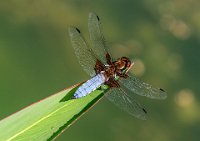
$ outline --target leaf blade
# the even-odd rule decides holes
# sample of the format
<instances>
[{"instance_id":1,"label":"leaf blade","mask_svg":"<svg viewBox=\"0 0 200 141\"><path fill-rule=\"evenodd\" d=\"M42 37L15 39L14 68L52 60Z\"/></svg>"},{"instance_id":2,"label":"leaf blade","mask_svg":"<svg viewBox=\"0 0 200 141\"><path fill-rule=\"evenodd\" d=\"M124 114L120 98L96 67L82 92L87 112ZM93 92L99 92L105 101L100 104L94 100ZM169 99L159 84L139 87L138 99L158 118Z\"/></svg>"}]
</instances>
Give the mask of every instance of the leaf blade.
<instances>
[{"instance_id":1,"label":"leaf blade","mask_svg":"<svg viewBox=\"0 0 200 141\"><path fill-rule=\"evenodd\" d=\"M0 121L0 138L7 141L18 140L22 141L25 140L51 140L58 136L62 132L80 117L86 111L92 106L99 100L100 100L106 91L101 90L97 90L93 92L87 96L79 99L68 100L61 102L64 96L69 96L73 94L73 90L77 88L78 86L69 88L62 91L45 99L34 104L12 115L5 119Z\"/></svg>"}]
</instances>

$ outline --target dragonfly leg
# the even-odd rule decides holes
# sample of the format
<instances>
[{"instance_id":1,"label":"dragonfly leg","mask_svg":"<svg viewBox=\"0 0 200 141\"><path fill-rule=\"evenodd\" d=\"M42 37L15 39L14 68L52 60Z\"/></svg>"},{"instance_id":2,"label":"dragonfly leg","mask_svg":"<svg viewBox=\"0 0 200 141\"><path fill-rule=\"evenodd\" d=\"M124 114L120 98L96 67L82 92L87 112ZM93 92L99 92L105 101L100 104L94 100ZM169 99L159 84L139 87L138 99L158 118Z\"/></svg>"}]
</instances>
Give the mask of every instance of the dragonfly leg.
<instances>
[{"instance_id":1,"label":"dragonfly leg","mask_svg":"<svg viewBox=\"0 0 200 141\"><path fill-rule=\"evenodd\" d=\"M127 74L123 73L121 73L117 71L116 73L119 77L123 78L127 78L129 76Z\"/></svg>"}]
</instances>

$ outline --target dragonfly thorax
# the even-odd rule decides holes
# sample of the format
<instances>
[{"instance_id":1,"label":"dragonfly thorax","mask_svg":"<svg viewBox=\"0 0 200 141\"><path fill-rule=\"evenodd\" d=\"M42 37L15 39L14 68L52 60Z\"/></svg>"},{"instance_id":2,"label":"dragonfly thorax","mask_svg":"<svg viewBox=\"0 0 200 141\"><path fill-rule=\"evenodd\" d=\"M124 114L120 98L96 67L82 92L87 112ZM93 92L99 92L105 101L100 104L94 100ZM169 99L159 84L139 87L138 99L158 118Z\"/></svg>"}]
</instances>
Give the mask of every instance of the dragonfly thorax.
<instances>
[{"instance_id":1,"label":"dragonfly thorax","mask_svg":"<svg viewBox=\"0 0 200 141\"><path fill-rule=\"evenodd\" d=\"M103 73L106 79L106 81L110 81L110 79L118 80L120 78L126 78L127 76L127 74L126 74L130 68L131 67L131 63L130 59L129 59L126 57L122 57L118 59L117 60L112 62L108 65L104 65L106 66L106 68L103 72L102 70L102 75Z\"/></svg>"}]
</instances>

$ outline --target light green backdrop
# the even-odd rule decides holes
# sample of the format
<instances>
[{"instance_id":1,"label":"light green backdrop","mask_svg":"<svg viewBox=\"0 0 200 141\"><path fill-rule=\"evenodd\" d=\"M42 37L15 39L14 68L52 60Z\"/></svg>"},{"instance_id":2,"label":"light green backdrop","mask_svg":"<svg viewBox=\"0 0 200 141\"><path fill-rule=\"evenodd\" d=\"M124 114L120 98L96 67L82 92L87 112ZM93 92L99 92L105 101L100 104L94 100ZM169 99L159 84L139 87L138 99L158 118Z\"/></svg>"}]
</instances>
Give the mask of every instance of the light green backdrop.
<instances>
[{"instance_id":1,"label":"light green backdrop","mask_svg":"<svg viewBox=\"0 0 200 141\"><path fill-rule=\"evenodd\" d=\"M133 118L110 103L105 99L99 102L94 108L81 118L58 138L58 141L64 141L68 140L79 141L164 141L198 141L200 138L199 130L200 132L200 80L200 61L199 57L200 53L200 2L196 0L191 1L187 0L180 1L172 0L158 1L160 0L144 0L140 1L126 0L105 0L97 1L85 0L87 1L73 0L9 0L0 2L0 120L30 104L77 83L89 79L78 63L71 45L69 39L67 28L70 25L78 26L88 40L87 20L89 12L94 11L100 16L109 48L114 57L126 56L131 58L135 61L135 65L132 71L141 79L155 86L164 88L168 94L168 99L164 101L159 101L147 99L143 97L135 96L147 109L149 117L148 121L143 121Z\"/></svg>"}]
</instances>

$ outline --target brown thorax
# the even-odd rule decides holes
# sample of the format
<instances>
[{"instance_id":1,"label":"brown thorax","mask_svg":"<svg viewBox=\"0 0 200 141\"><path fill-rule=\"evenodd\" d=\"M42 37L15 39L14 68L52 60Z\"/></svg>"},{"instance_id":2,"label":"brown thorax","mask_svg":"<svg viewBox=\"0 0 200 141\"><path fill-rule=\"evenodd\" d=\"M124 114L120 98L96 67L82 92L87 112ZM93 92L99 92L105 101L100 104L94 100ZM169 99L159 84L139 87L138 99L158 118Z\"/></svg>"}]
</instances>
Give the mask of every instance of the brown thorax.
<instances>
[{"instance_id":1,"label":"brown thorax","mask_svg":"<svg viewBox=\"0 0 200 141\"><path fill-rule=\"evenodd\" d=\"M101 61L97 59L95 67L95 70L97 74L100 73L104 74L104 75L106 79L106 80L105 84L111 87L119 87L119 85L116 79L118 78L116 77L123 78L121 79L126 78L128 77L127 73L130 68L133 64L132 65L130 59L126 57L122 57L118 59L117 60L117 61L112 62L112 60L109 54L107 52L106 57L108 65L104 65Z\"/></svg>"}]
</instances>

